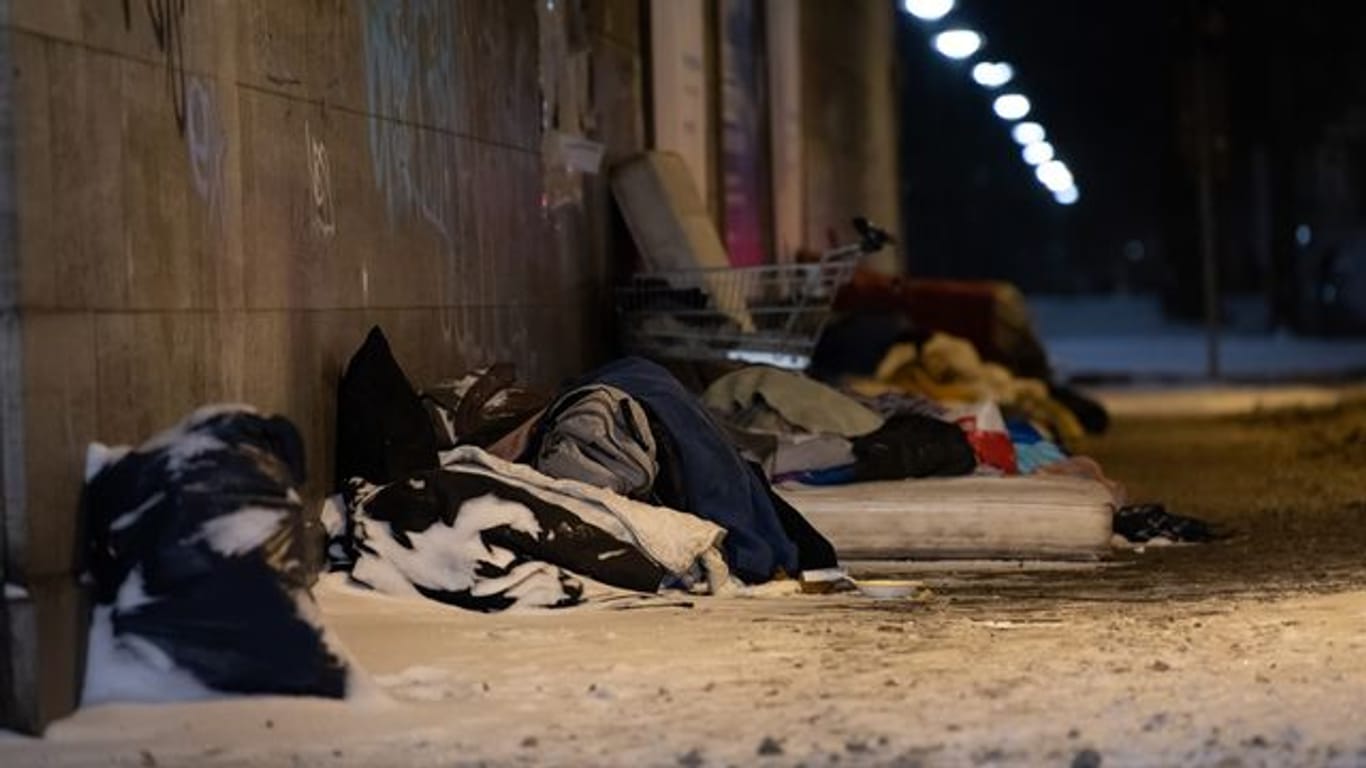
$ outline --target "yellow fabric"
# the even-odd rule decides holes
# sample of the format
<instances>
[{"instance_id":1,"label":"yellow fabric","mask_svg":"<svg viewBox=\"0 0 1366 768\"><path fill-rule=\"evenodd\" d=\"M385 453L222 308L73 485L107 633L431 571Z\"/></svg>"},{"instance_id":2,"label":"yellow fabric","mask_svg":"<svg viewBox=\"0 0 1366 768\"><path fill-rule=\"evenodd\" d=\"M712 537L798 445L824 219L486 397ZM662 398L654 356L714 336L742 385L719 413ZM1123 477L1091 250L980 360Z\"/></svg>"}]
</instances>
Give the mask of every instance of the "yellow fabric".
<instances>
[{"instance_id":1,"label":"yellow fabric","mask_svg":"<svg viewBox=\"0 0 1366 768\"><path fill-rule=\"evenodd\" d=\"M917 349L914 344L905 343L893 345L878 366L874 379L858 379L849 384L854 391L867 397L891 391L924 396L943 403L970 403L988 400L998 403L1006 411L1045 424L1063 445L1073 444L1083 436L1084 430L1073 413L1049 395L1046 383L1036 379L1016 378L1009 370L998 364L983 362L974 346L966 340L938 332Z\"/></svg>"}]
</instances>

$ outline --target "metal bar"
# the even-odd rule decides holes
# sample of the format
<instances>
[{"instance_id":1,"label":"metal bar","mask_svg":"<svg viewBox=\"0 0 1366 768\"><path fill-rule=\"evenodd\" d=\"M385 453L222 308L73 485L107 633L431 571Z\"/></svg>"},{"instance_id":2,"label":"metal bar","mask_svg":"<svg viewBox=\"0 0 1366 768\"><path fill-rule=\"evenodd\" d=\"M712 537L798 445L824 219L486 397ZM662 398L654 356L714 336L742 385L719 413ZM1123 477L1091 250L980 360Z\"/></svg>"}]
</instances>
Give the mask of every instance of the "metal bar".
<instances>
[{"instance_id":1,"label":"metal bar","mask_svg":"<svg viewBox=\"0 0 1366 768\"><path fill-rule=\"evenodd\" d=\"M1215 380L1220 378L1220 337L1221 327L1214 201L1212 144L1214 139L1210 113L1208 81L1208 58L1204 50L1197 50L1194 77L1197 131L1198 199L1200 226L1200 254L1202 261L1203 292L1206 333L1206 365L1208 379Z\"/></svg>"}]
</instances>

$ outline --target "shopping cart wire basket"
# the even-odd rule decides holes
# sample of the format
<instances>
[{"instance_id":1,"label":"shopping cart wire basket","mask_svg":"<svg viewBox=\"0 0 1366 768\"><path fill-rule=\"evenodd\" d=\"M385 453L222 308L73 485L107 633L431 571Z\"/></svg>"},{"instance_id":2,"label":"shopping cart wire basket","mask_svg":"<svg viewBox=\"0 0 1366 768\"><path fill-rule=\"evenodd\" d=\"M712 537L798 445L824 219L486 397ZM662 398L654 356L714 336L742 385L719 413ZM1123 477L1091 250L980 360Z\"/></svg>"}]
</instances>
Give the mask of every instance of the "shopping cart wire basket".
<instances>
[{"instance_id":1,"label":"shopping cart wire basket","mask_svg":"<svg viewBox=\"0 0 1366 768\"><path fill-rule=\"evenodd\" d=\"M628 351L651 357L680 360L734 360L800 370L805 369L830 313L837 292L850 280L861 259L893 242L893 237L861 217L852 221L860 239L824 252L818 261L745 267L682 269L639 273L617 290L616 298L624 344Z\"/></svg>"}]
</instances>

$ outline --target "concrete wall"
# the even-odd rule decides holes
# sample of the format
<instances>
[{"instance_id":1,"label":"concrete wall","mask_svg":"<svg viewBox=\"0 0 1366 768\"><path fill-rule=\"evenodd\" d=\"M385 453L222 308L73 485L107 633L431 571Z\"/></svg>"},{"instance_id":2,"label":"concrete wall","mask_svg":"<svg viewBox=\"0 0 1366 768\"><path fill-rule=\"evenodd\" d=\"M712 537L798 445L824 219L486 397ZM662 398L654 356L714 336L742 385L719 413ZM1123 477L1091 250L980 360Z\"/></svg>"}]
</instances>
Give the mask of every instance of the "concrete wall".
<instances>
[{"instance_id":1,"label":"concrete wall","mask_svg":"<svg viewBox=\"0 0 1366 768\"><path fill-rule=\"evenodd\" d=\"M35 731L74 705L82 651L78 498L86 443L140 441L205 401L238 400L290 416L305 435L314 499L331 484L335 378L370 324L383 324L411 377L427 383L493 360L513 360L530 382L549 387L607 354L612 243L620 234L602 176L574 182L566 206L548 209L542 150L542 83L580 107L560 130L578 130L605 143L608 163L644 147L640 0L558 1L554 12L530 0L0 0L0 559L9 593L0 609L0 725ZM847 235L847 217L862 212L894 227L897 211L891 42L892 4L878 0L805 3L801 21L806 242L821 245L830 226Z\"/></svg>"},{"instance_id":2,"label":"concrete wall","mask_svg":"<svg viewBox=\"0 0 1366 768\"><path fill-rule=\"evenodd\" d=\"M899 235L897 128L899 124L895 83L896 60L893 45L896 3L879 0L812 0L801 5L802 91L805 189L805 234L807 245L820 248L827 243L827 231L834 227L842 243L850 237L849 218L861 214ZM876 262L882 268L899 271L900 260L889 248Z\"/></svg>"},{"instance_id":3,"label":"concrete wall","mask_svg":"<svg viewBox=\"0 0 1366 768\"><path fill-rule=\"evenodd\" d=\"M564 63L541 61L546 23L559 24L571 51L589 49L583 125L617 156L641 148L639 9L635 0L562 3L554 16L532 0L11 0L0 5L9 84L0 131L13 122L0 211L0 482L4 490L4 581L27 588L30 598L6 599L9 648L0 647L0 723L32 730L72 705L80 631L71 595L41 604L33 598L50 585L66 594L79 567L75 518L86 442L138 442L206 401L244 401L291 417L305 435L313 497L330 484L335 378L370 324L382 324L412 379L429 382L493 360L514 360L526 380L549 387L603 355L604 295L610 230L605 185L590 177L578 202L556 210L543 209L541 69Z\"/></svg>"}]
</instances>

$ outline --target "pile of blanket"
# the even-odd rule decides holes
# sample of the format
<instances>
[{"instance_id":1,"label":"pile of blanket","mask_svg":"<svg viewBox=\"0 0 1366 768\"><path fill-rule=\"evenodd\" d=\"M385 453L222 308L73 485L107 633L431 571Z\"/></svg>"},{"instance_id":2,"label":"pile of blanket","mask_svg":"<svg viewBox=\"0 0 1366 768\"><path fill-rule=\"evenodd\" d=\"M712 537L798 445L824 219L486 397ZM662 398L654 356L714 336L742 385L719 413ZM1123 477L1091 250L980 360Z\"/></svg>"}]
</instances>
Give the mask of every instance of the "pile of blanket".
<instances>
[{"instance_id":1,"label":"pile of blanket","mask_svg":"<svg viewBox=\"0 0 1366 768\"><path fill-rule=\"evenodd\" d=\"M587 585L649 594L668 587L710 591L826 572L838 566L831 544L774 493L762 468L743 456L708 410L660 365L638 358L624 358L587 374L546 398L519 386L510 365L495 365L419 392L403 372L377 327L350 361L339 388L337 464L341 495L331 508L329 552L334 567L347 570L356 581L387 593L419 595L473 610L572 606L594 592Z\"/></svg>"}]
</instances>

